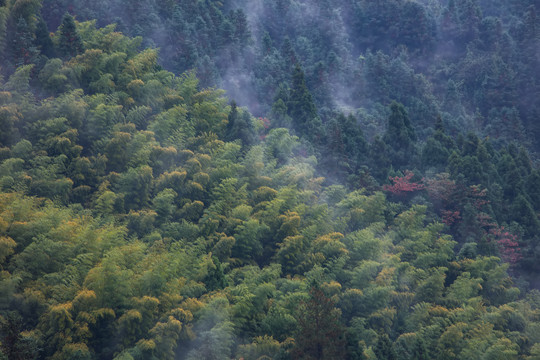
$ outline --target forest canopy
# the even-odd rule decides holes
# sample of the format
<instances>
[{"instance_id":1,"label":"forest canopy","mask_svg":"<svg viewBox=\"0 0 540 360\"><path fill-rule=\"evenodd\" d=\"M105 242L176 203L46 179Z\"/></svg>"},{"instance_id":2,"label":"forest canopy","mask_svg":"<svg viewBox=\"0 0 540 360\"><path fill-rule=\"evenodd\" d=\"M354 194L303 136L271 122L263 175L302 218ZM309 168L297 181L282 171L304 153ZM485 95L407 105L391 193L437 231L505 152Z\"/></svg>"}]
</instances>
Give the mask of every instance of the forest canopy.
<instances>
[{"instance_id":1,"label":"forest canopy","mask_svg":"<svg viewBox=\"0 0 540 360\"><path fill-rule=\"evenodd\" d=\"M0 0L0 359L253 359L340 359L401 360L448 359L540 360L540 264L540 171L538 167L538 83L540 26L534 1L493 2L478 0L421 1L332 1L316 0L242 1L147 1Z\"/></svg>"}]
</instances>

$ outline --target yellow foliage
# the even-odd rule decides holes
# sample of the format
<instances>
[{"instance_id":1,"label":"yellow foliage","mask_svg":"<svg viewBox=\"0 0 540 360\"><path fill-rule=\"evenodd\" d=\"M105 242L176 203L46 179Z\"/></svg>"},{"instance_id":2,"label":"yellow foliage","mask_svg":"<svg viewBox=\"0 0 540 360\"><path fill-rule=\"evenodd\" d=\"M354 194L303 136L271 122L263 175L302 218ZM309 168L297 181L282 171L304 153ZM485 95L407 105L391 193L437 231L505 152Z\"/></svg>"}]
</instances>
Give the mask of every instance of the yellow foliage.
<instances>
[{"instance_id":1,"label":"yellow foliage","mask_svg":"<svg viewBox=\"0 0 540 360\"><path fill-rule=\"evenodd\" d=\"M73 321L71 313L73 308L71 303L65 303L63 304L54 305L49 308L48 317L48 329L58 332L65 331L71 328L73 324Z\"/></svg>"},{"instance_id":2,"label":"yellow foliage","mask_svg":"<svg viewBox=\"0 0 540 360\"><path fill-rule=\"evenodd\" d=\"M185 310L181 308L176 308L171 311L171 314L177 319L183 323L187 323L193 321L193 315L190 310Z\"/></svg>"},{"instance_id":3,"label":"yellow foliage","mask_svg":"<svg viewBox=\"0 0 540 360\"><path fill-rule=\"evenodd\" d=\"M429 309L429 314L434 317L446 317L450 315L450 311L446 308L441 306L435 306Z\"/></svg>"},{"instance_id":4,"label":"yellow foliage","mask_svg":"<svg viewBox=\"0 0 540 360\"><path fill-rule=\"evenodd\" d=\"M16 243L11 237L1 236L0 237L0 264L10 255L14 253L14 250L17 244Z\"/></svg>"},{"instance_id":5,"label":"yellow foliage","mask_svg":"<svg viewBox=\"0 0 540 360\"><path fill-rule=\"evenodd\" d=\"M181 308L186 310L192 313L196 313L196 312L204 307L204 303L195 298L188 298L182 302L180 306Z\"/></svg>"},{"instance_id":6,"label":"yellow foliage","mask_svg":"<svg viewBox=\"0 0 540 360\"><path fill-rule=\"evenodd\" d=\"M97 296L93 290L84 289L79 291L76 296L72 302L75 311L80 311L84 309L86 310L91 309L95 307L97 303Z\"/></svg>"},{"instance_id":7,"label":"yellow foliage","mask_svg":"<svg viewBox=\"0 0 540 360\"><path fill-rule=\"evenodd\" d=\"M200 192L204 191L204 187L200 184L199 183L194 181L190 181L188 185L189 185L190 189L190 191L194 192L195 191L200 191Z\"/></svg>"},{"instance_id":8,"label":"yellow foliage","mask_svg":"<svg viewBox=\"0 0 540 360\"><path fill-rule=\"evenodd\" d=\"M126 323L126 322L130 324L129 326L136 326L132 323L140 323L142 320L142 315L138 310L130 309L124 314L120 317L119 322L122 323Z\"/></svg>"},{"instance_id":9,"label":"yellow foliage","mask_svg":"<svg viewBox=\"0 0 540 360\"><path fill-rule=\"evenodd\" d=\"M257 203L265 201L270 201L276 197L278 193L276 190L267 186L262 186L258 188L253 192L254 200L254 202Z\"/></svg>"},{"instance_id":10,"label":"yellow foliage","mask_svg":"<svg viewBox=\"0 0 540 360\"><path fill-rule=\"evenodd\" d=\"M339 294L341 292L342 286L338 281L332 280L333 281L323 283L322 286L321 286L325 293L331 296Z\"/></svg>"},{"instance_id":11,"label":"yellow foliage","mask_svg":"<svg viewBox=\"0 0 540 360\"><path fill-rule=\"evenodd\" d=\"M137 347L141 349L143 351L151 351L155 349L156 347L156 343L152 340L143 339L137 342Z\"/></svg>"},{"instance_id":12,"label":"yellow foliage","mask_svg":"<svg viewBox=\"0 0 540 360\"><path fill-rule=\"evenodd\" d=\"M388 286L392 284L394 280L395 276L395 273L396 269L394 268L383 268L379 274L377 276L375 280L376 284L380 286Z\"/></svg>"}]
</instances>

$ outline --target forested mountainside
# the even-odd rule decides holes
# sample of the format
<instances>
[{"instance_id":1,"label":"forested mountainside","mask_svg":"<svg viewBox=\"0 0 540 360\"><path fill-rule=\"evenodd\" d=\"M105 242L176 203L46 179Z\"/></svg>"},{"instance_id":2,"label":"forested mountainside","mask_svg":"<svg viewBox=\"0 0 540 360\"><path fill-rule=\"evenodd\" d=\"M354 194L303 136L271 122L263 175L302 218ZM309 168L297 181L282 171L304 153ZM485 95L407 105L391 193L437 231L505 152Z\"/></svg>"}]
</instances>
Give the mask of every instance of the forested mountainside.
<instances>
[{"instance_id":1,"label":"forested mountainside","mask_svg":"<svg viewBox=\"0 0 540 360\"><path fill-rule=\"evenodd\" d=\"M253 359L327 359L414 360L433 359L540 360L540 173L538 169L540 36L537 1L430 0L418 1L198 1L182 0L156 1L0 0L0 359Z\"/></svg>"},{"instance_id":2,"label":"forested mountainside","mask_svg":"<svg viewBox=\"0 0 540 360\"><path fill-rule=\"evenodd\" d=\"M290 88L290 77L296 63L302 65L310 91L324 121L333 118L332 110L342 108L359 119L369 139L384 130L390 100L400 101L409 111L413 124L423 138L428 137L438 114L452 134L473 132L496 141L518 140L536 151L540 150L539 99L539 20L537 14L538 0L394 0L378 1L356 0L234 0L214 1L174 0L166 1L104 0L91 2L76 0L45 0L41 12L52 31L56 29L64 12L69 11L80 20L97 20L100 27L117 22L118 30L133 36L142 36L144 44L160 47L160 65L177 74L196 67L202 86L215 85L226 88L229 96L259 116L265 116L282 94L279 87Z\"/></svg>"}]
</instances>

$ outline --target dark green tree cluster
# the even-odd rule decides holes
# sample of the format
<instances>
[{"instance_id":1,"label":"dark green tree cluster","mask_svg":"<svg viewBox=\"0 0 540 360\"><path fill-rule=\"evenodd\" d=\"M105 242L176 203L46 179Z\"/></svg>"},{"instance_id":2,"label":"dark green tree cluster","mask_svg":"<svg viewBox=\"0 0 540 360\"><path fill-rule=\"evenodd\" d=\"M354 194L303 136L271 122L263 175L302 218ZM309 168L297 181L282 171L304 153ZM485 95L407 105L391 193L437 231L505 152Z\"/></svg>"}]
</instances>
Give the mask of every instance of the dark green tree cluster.
<instances>
[{"instance_id":1,"label":"dark green tree cluster","mask_svg":"<svg viewBox=\"0 0 540 360\"><path fill-rule=\"evenodd\" d=\"M331 121L333 110L352 112L360 119L368 139L383 131L388 113L383 109L394 100L405 105L419 137L425 141L439 112L452 133L473 131L503 140L529 141L532 149L538 150L538 71L537 49L540 37L536 3L532 0L516 0L508 3L475 0L431 1L417 2L402 0L378 2L359 0L264 1L255 7L249 1L132 1L112 0L89 3L76 0L8 2L0 18L0 24L7 24L7 32L0 31L0 46L17 42L13 66L33 62L39 51L50 58L50 47L41 41L30 44L32 39L46 39L34 32L44 33L36 12L40 8L49 28L59 27L63 15L68 9L80 20L96 19L101 27L116 22L119 30L134 36L142 36L144 45L160 47L159 64L177 73L195 69L202 85L224 85L231 96L261 117L270 114L284 84L290 84L295 65L300 64L319 117L323 124ZM314 117L309 111L304 116Z\"/></svg>"},{"instance_id":2,"label":"dark green tree cluster","mask_svg":"<svg viewBox=\"0 0 540 360\"><path fill-rule=\"evenodd\" d=\"M58 21L61 16L60 12L68 10L77 16L79 20L97 20L98 25L103 26L116 23L119 30L132 36L142 36L144 45L160 48L160 64L176 73L196 69L202 85L209 86L219 83L229 64L234 61L248 44L251 37L246 15L241 9L236 9L217 1L195 1L191 0L175 1L135 1L117 0L90 2L75 0L55 0L45 2L41 12L51 28L61 25Z\"/></svg>"}]
</instances>

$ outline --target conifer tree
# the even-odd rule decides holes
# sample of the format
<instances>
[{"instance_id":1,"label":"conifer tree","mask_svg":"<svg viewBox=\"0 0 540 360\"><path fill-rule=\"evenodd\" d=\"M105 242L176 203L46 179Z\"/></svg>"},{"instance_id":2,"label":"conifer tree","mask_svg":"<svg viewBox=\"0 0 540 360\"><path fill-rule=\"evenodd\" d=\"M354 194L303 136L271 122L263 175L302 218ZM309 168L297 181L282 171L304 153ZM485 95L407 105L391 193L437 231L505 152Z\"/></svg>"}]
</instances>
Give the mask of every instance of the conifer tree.
<instances>
[{"instance_id":1,"label":"conifer tree","mask_svg":"<svg viewBox=\"0 0 540 360\"><path fill-rule=\"evenodd\" d=\"M287 35L283 41L283 43L281 49L281 53L286 65L290 68L290 66L297 64L297 57L291 42L288 36Z\"/></svg>"},{"instance_id":2,"label":"conifer tree","mask_svg":"<svg viewBox=\"0 0 540 360\"><path fill-rule=\"evenodd\" d=\"M35 34L35 43L37 48L41 53L43 55L49 58L55 57L54 45L50 37L47 25L44 20L40 17L36 27Z\"/></svg>"},{"instance_id":3,"label":"conifer tree","mask_svg":"<svg viewBox=\"0 0 540 360\"><path fill-rule=\"evenodd\" d=\"M341 359L345 358L345 354L346 346L344 336L344 332L339 322L339 313L331 299L325 295L321 289L316 286L310 290L308 301L304 303L298 315L298 333L295 339L295 348L291 351L295 359L315 359L320 360Z\"/></svg>"},{"instance_id":4,"label":"conifer tree","mask_svg":"<svg viewBox=\"0 0 540 360\"><path fill-rule=\"evenodd\" d=\"M255 131L249 113L243 110L242 114L239 114L235 100L231 104L231 110L228 116L227 132L226 136L229 141L233 141L237 139L241 140L243 145L246 146L252 145L255 141Z\"/></svg>"},{"instance_id":5,"label":"conifer tree","mask_svg":"<svg viewBox=\"0 0 540 360\"><path fill-rule=\"evenodd\" d=\"M288 114L292 119L293 128L299 135L303 135L315 140L320 136L321 119L318 116L316 107L314 103L313 98L307 87L304 73L299 64L296 64L292 77L292 85L287 106L288 110Z\"/></svg>"},{"instance_id":6,"label":"conifer tree","mask_svg":"<svg viewBox=\"0 0 540 360\"><path fill-rule=\"evenodd\" d=\"M403 105L393 101L390 107L391 113L388 122L388 127L386 132L383 137L384 142L389 146L392 163L396 169L402 169L408 166L413 162L416 155L416 149L415 144L416 140L416 136L408 115Z\"/></svg>"},{"instance_id":7,"label":"conifer tree","mask_svg":"<svg viewBox=\"0 0 540 360\"><path fill-rule=\"evenodd\" d=\"M389 169L392 163L389 154L389 148L380 136L377 135L373 141L369 149L369 153L370 165L371 171L375 178L381 181L386 181L388 174Z\"/></svg>"},{"instance_id":8,"label":"conifer tree","mask_svg":"<svg viewBox=\"0 0 540 360\"><path fill-rule=\"evenodd\" d=\"M59 54L65 58L73 57L83 52L84 50L83 44L81 39L76 28L75 19L67 12L62 19L62 23L59 28L59 35L58 46Z\"/></svg>"},{"instance_id":9,"label":"conifer tree","mask_svg":"<svg viewBox=\"0 0 540 360\"><path fill-rule=\"evenodd\" d=\"M443 169L446 167L451 151L455 150L455 145L451 137L446 134L440 115L439 114L435 126L435 133L428 138L422 150L421 159L422 165L425 167L433 167L439 169Z\"/></svg>"},{"instance_id":10,"label":"conifer tree","mask_svg":"<svg viewBox=\"0 0 540 360\"><path fill-rule=\"evenodd\" d=\"M20 17L17 22L16 31L12 46L13 56L14 63L17 67L35 62L38 52L36 48L33 43L33 35L26 21L23 17Z\"/></svg>"}]
</instances>

